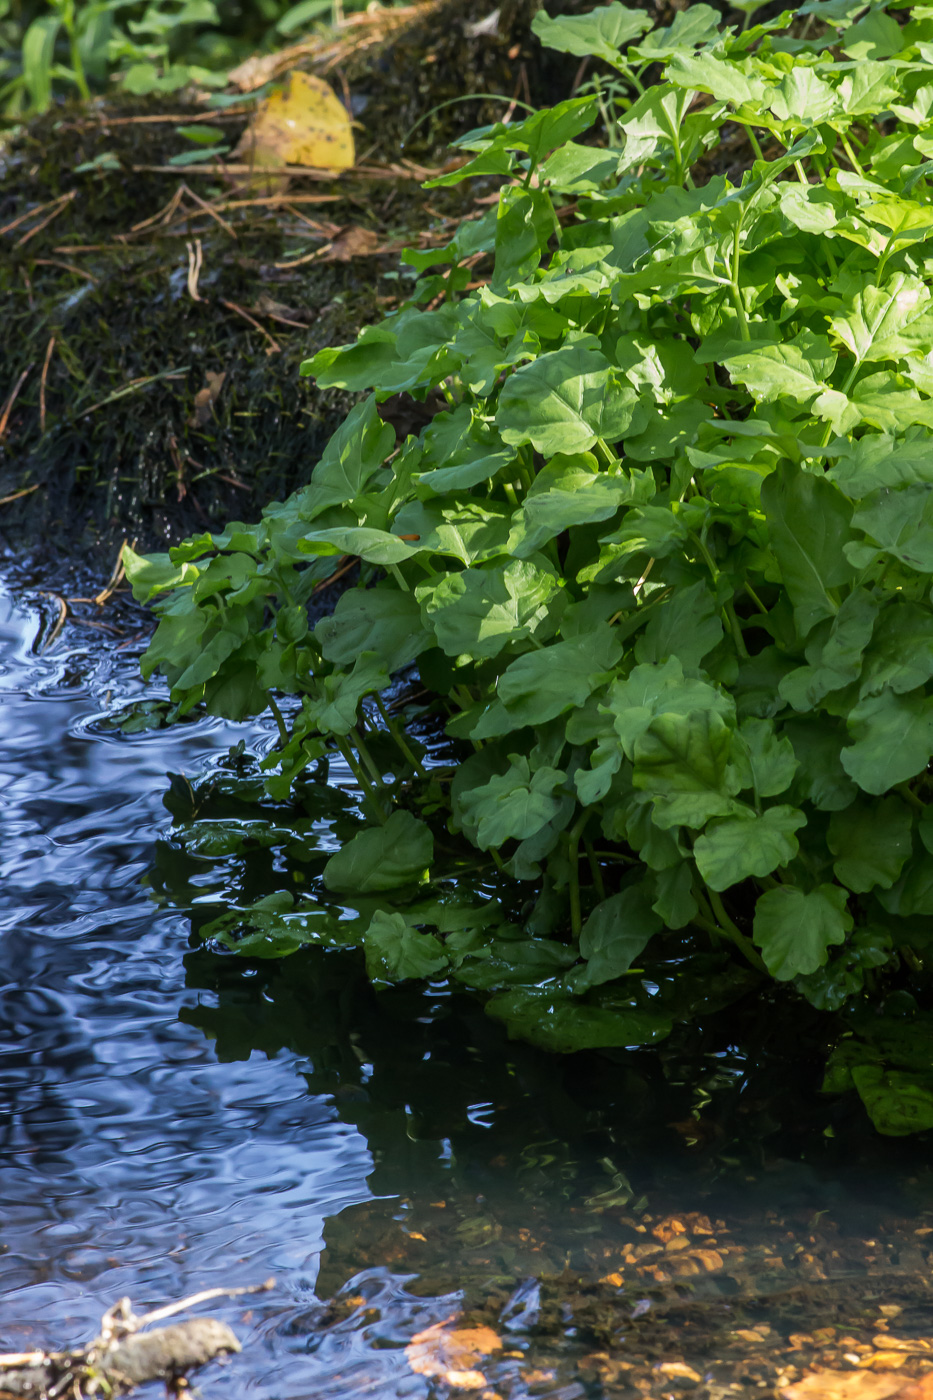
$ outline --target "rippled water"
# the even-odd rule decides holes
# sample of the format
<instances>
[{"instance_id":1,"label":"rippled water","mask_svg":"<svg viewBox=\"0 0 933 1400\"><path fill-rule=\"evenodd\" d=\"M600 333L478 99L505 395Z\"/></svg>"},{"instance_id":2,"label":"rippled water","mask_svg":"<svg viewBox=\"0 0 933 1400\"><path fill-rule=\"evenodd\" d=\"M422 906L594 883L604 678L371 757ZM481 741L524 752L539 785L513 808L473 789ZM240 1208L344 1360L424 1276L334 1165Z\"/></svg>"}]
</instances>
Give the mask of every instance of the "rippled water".
<instances>
[{"instance_id":1,"label":"rippled water","mask_svg":"<svg viewBox=\"0 0 933 1400\"><path fill-rule=\"evenodd\" d=\"M260 726L201 721L133 736L109 731L102 718L143 692L133 648L71 629L43 653L43 603L17 602L0 589L0 1350L78 1344L93 1335L104 1308L128 1294L139 1311L206 1288L276 1282L271 1294L213 1305L245 1341L244 1354L204 1378L205 1396L426 1396L433 1382L412 1369L403 1346L414 1334L467 1308L483 1308L515 1350L497 1364L497 1392L579 1397L593 1386L573 1366L605 1341L606 1322L584 1334L555 1280L576 1277L621 1299L626 1329L660 1306L672 1278L714 1308L776 1273L772 1256L802 1280L862 1278L882 1263L912 1282L929 1273L926 1219L933 1201L922 1153L911 1156L907 1206L893 1187L889 1148L865 1135L845 1162L813 1109L817 1065L806 1043L776 1046L773 1026L739 1049L724 1032L677 1050L555 1059L508 1042L471 995L401 989L375 995L353 953L309 950L277 963L253 964L197 946L188 911L163 897L166 873L179 856L163 801L169 771L196 778L228 766L231 743L259 753L271 737ZM665 1211L694 1211L692 1271L641 1259ZM537 1336L575 1360L527 1380ZM217 898L216 864L188 865L192 901ZM828 1212L834 1216L834 1251L798 1232ZM540 1280L550 1280L553 1317L544 1328ZM897 1195L897 1229L880 1220ZM873 1229L889 1230L881 1246L866 1238Z\"/></svg>"},{"instance_id":2,"label":"rippled water","mask_svg":"<svg viewBox=\"0 0 933 1400\"><path fill-rule=\"evenodd\" d=\"M364 1137L341 1121L331 1100L308 1095L296 1055L221 1064L205 1036L178 1021L187 995L182 957L189 934L185 918L158 909L141 882L168 819L161 802L167 769L204 772L245 728L206 722L132 738L99 733L93 721L108 706L139 692L134 662L118 652L92 658L66 640L42 660L31 649L40 631L40 616L0 592L0 1172L2 1345L71 1344L91 1335L105 1305L126 1293L141 1307L217 1285L253 1284L273 1273L297 1296L310 1292L316 1276L324 1217L369 1195L365 1181L372 1165Z\"/></svg>"}]
</instances>

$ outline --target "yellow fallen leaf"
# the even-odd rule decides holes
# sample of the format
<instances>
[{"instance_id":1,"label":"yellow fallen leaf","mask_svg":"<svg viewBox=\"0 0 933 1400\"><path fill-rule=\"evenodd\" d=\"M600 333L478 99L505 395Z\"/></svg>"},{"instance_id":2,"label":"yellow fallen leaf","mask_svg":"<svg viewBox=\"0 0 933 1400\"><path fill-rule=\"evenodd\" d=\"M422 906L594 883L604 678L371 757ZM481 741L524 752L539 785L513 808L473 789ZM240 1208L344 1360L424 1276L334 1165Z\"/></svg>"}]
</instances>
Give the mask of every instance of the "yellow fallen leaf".
<instances>
[{"instance_id":1,"label":"yellow fallen leaf","mask_svg":"<svg viewBox=\"0 0 933 1400\"><path fill-rule=\"evenodd\" d=\"M656 1363L654 1370L667 1378L678 1380L685 1380L698 1385L702 1378L698 1372L684 1362L676 1361Z\"/></svg>"},{"instance_id":2,"label":"yellow fallen leaf","mask_svg":"<svg viewBox=\"0 0 933 1400\"><path fill-rule=\"evenodd\" d=\"M881 1350L861 1357L857 1363L861 1368L882 1371L888 1371L898 1369L904 1365L908 1359L908 1354L903 1352Z\"/></svg>"},{"instance_id":3,"label":"yellow fallen leaf","mask_svg":"<svg viewBox=\"0 0 933 1400\"><path fill-rule=\"evenodd\" d=\"M355 148L350 116L329 85L313 75L296 70L289 74L284 88L273 92L260 106L237 148L236 156L262 166L295 164L321 169L346 170L355 164Z\"/></svg>"},{"instance_id":4,"label":"yellow fallen leaf","mask_svg":"<svg viewBox=\"0 0 933 1400\"><path fill-rule=\"evenodd\" d=\"M475 1367L478 1361L492 1352L501 1349L502 1342L494 1330L483 1326L459 1328L450 1328L446 1322L431 1326L414 1336L406 1349L406 1357L412 1370L421 1375L442 1379L453 1388L468 1390L482 1389L487 1383L485 1376Z\"/></svg>"},{"instance_id":5,"label":"yellow fallen leaf","mask_svg":"<svg viewBox=\"0 0 933 1400\"><path fill-rule=\"evenodd\" d=\"M800 1381L781 1390L782 1400L884 1400L902 1390L905 1383L903 1379L869 1372L864 1370L844 1372L828 1370L807 1375Z\"/></svg>"}]
</instances>

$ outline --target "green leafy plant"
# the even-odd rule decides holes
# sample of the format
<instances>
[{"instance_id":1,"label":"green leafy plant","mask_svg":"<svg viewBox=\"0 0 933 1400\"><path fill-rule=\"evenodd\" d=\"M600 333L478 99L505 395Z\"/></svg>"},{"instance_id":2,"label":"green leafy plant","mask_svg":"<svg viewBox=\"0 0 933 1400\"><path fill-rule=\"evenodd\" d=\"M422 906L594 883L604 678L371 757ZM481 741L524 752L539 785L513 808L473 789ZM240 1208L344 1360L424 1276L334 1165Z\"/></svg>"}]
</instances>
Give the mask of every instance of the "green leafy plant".
<instances>
[{"instance_id":1,"label":"green leafy plant","mask_svg":"<svg viewBox=\"0 0 933 1400\"><path fill-rule=\"evenodd\" d=\"M363 9L365 0L305 0L293 7L284 0L265 0L261 5L239 7L242 35L233 30L213 0L37 0L0 0L0 109L8 115L42 112L49 108L56 91L72 91L86 100L115 76L125 91L137 95L173 92L189 84L215 88L226 86L226 71L261 41L271 46L315 22L337 22L346 10Z\"/></svg>"},{"instance_id":2,"label":"green leafy plant","mask_svg":"<svg viewBox=\"0 0 933 1400\"><path fill-rule=\"evenodd\" d=\"M157 557L126 556L137 598L152 601L160 619L143 672L164 671L175 704L240 719L271 708L280 742L265 760L267 793L283 800L304 770L339 754L363 790L367 827L323 865L315 898L266 919L265 939L303 919L307 938L362 942L375 979L449 976L495 992L487 1008L518 1033L556 1050L651 1042L717 999L712 970L697 995L658 999L634 966L654 956L734 957L746 970L729 995L783 983L826 1012L874 1005L921 973L933 910L933 826L928 807L933 734L933 185L933 17L927 9L818 0L735 33L705 4L691 6L665 31L615 1L584 16L534 22L543 42L607 62L633 99L610 113L610 148L585 142L607 103L599 91L464 138L467 163L433 183L500 178L498 205L462 227L446 249L403 255L419 278L410 303L349 345L320 351L302 372L362 396L302 489L251 525L236 523ZM858 1021L826 1087L854 1085L885 1132L933 1121L933 1074L890 1062ZM533 911L502 927L483 900L451 917L439 836L509 889L530 881L540 893ZM382 697L390 681L415 669L447 734L456 766L439 768ZM399 443L378 407L398 392L447 402L422 432ZM313 630L306 609L312 590L348 555L361 560L360 581ZM314 911L328 890L371 899L351 926ZM242 912L212 930L236 947ZM479 253L491 260L489 282L469 290Z\"/></svg>"}]
</instances>

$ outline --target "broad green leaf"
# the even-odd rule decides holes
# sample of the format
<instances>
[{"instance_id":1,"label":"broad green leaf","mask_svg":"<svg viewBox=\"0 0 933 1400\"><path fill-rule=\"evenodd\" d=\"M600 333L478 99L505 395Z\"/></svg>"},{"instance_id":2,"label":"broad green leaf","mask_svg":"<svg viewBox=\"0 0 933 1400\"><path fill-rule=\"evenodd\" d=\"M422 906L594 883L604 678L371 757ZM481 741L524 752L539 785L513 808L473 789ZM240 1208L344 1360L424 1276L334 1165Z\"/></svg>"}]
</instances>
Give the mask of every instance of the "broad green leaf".
<instances>
[{"instance_id":1,"label":"broad green leaf","mask_svg":"<svg viewBox=\"0 0 933 1400\"><path fill-rule=\"evenodd\" d=\"M202 571L190 563L175 563L167 553L155 553L141 557L128 545L124 545L121 555L121 561L137 602L149 603L158 595L196 582Z\"/></svg>"},{"instance_id":2,"label":"broad green leaf","mask_svg":"<svg viewBox=\"0 0 933 1400\"><path fill-rule=\"evenodd\" d=\"M477 564L506 553L510 514L509 508L496 502L467 499L448 505L440 501L423 502L412 500L399 511L393 522L393 529L400 535L414 536L419 543L407 546L411 553L438 554L459 560L465 565Z\"/></svg>"},{"instance_id":3,"label":"broad green leaf","mask_svg":"<svg viewBox=\"0 0 933 1400\"><path fill-rule=\"evenodd\" d=\"M745 385L759 402L770 403L782 397L807 406L819 397L834 405L836 401L827 382L834 368L836 358L826 338L804 331L792 340L777 344L765 344L749 349L737 349L722 359L734 381Z\"/></svg>"},{"instance_id":4,"label":"broad green leaf","mask_svg":"<svg viewBox=\"0 0 933 1400\"><path fill-rule=\"evenodd\" d=\"M692 99L690 91L678 91L665 86L649 87L618 122L619 128L625 138L624 156L625 168L631 168L653 158L658 150L679 153L681 128Z\"/></svg>"},{"instance_id":5,"label":"broad green leaf","mask_svg":"<svg viewBox=\"0 0 933 1400\"><path fill-rule=\"evenodd\" d=\"M682 825L700 829L712 817L729 815L736 806L732 798L739 789L739 780L731 763L733 732L719 713L707 710L686 715L660 714L634 744L634 786L654 798L653 816L655 823L663 828Z\"/></svg>"},{"instance_id":6,"label":"broad green leaf","mask_svg":"<svg viewBox=\"0 0 933 1400\"><path fill-rule=\"evenodd\" d=\"M768 95L768 105L779 121L787 123L792 130L810 126L823 121L840 108L840 100L835 89L817 75L813 68L801 66L791 69Z\"/></svg>"},{"instance_id":7,"label":"broad green leaf","mask_svg":"<svg viewBox=\"0 0 933 1400\"><path fill-rule=\"evenodd\" d=\"M498 848L509 839L523 840L534 835L555 816L560 806L559 789L565 780L565 773L550 767L543 767L532 773L528 761L523 755L510 755L510 767L506 772L462 795L460 804L465 818L476 830L476 840L481 849Z\"/></svg>"},{"instance_id":8,"label":"broad green leaf","mask_svg":"<svg viewBox=\"0 0 933 1400\"><path fill-rule=\"evenodd\" d=\"M325 659L335 665L351 666L362 652L374 652L390 673L410 664L431 642L430 634L422 624L420 607L412 595L383 585L375 588L349 590L340 596L333 614L317 623L314 633Z\"/></svg>"},{"instance_id":9,"label":"broad green leaf","mask_svg":"<svg viewBox=\"0 0 933 1400\"><path fill-rule=\"evenodd\" d=\"M744 72L742 64L725 60L708 51L698 55L676 52L667 68L667 80L680 87L708 93L718 100L729 102L738 107L747 103L760 111L766 92L765 82L750 69Z\"/></svg>"},{"instance_id":10,"label":"broad green leaf","mask_svg":"<svg viewBox=\"0 0 933 1400\"><path fill-rule=\"evenodd\" d=\"M845 551L849 559L858 567L864 567L881 553L894 558L919 573L926 574L933 572L933 484L917 484L894 490L886 490L866 499L853 514L852 527L867 536L871 544L847 544Z\"/></svg>"},{"instance_id":11,"label":"broad green leaf","mask_svg":"<svg viewBox=\"0 0 933 1400\"><path fill-rule=\"evenodd\" d=\"M919 1075L874 1064L863 1064L853 1067L851 1074L853 1082L874 1125L880 1133L889 1136L903 1136L933 1128L933 1075Z\"/></svg>"},{"instance_id":12,"label":"broad green leaf","mask_svg":"<svg viewBox=\"0 0 933 1400\"><path fill-rule=\"evenodd\" d=\"M363 830L355 836L327 862L322 875L327 888L338 893L362 894L395 890L420 881L433 860L433 838L427 826L405 810L395 810L383 826Z\"/></svg>"},{"instance_id":13,"label":"broad green leaf","mask_svg":"<svg viewBox=\"0 0 933 1400\"><path fill-rule=\"evenodd\" d=\"M750 877L760 878L787 864L797 855L799 847L794 832L806 824L805 814L787 805L766 809L762 814L711 822L694 844L694 855L699 872L708 886L717 891L722 891Z\"/></svg>"},{"instance_id":14,"label":"broad green leaf","mask_svg":"<svg viewBox=\"0 0 933 1400\"><path fill-rule=\"evenodd\" d=\"M641 472L597 472L595 458L588 453L569 456L558 454L537 475L524 500L520 518L514 520L508 546L511 553L523 559L538 550L549 540L575 526L609 519L624 505L646 497L653 487Z\"/></svg>"},{"instance_id":15,"label":"broad green leaf","mask_svg":"<svg viewBox=\"0 0 933 1400\"><path fill-rule=\"evenodd\" d=\"M903 31L894 19L882 10L873 8L870 13L844 31L839 42L844 53L851 59L856 61L885 59L902 52L905 44Z\"/></svg>"},{"instance_id":16,"label":"broad green leaf","mask_svg":"<svg viewBox=\"0 0 933 1400\"><path fill-rule=\"evenodd\" d=\"M542 356L512 373L500 392L496 422L505 443L519 446L529 442L546 457L588 451L599 438L610 443L620 440L632 423L638 400L633 387L619 379L599 350L574 344Z\"/></svg>"},{"instance_id":17,"label":"broad green leaf","mask_svg":"<svg viewBox=\"0 0 933 1400\"><path fill-rule=\"evenodd\" d=\"M703 659L722 640L723 628L715 598L705 582L701 580L679 590L669 599L658 604L635 647L635 657L642 663L663 662L675 656L686 669L698 667Z\"/></svg>"},{"instance_id":18,"label":"broad green leaf","mask_svg":"<svg viewBox=\"0 0 933 1400\"><path fill-rule=\"evenodd\" d=\"M925 769L933 754L933 700L917 694L898 695L886 690L860 700L848 717L848 730L855 742L842 750L841 761L845 770L863 791L879 796L897 784L913 777Z\"/></svg>"},{"instance_id":19,"label":"broad green leaf","mask_svg":"<svg viewBox=\"0 0 933 1400\"><path fill-rule=\"evenodd\" d=\"M898 694L911 691L925 684L933 675L933 611L925 605L898 600L887 605L881 613L865 658L860 692L862 696L875 695L886 689Z\"/></svg>"},{"instance_id":20,"label":"broad green leaf","mask_svg":"<svg viewBox=\"0 0 933 1400\"><path fill-rule=\"evenodd\" d=\"M706 681L685 678L682 665L675 656L662 664L646 663L634 667L628 678L615 682L605 702L606 711L612 716L614 727L627 757L633 758L637 741L648 729L655 717L664 714L687 715L708 711L728 718L734 714L734 704L729 697Z\"/></svg>"},{"instance_id":21,"label":"broad green leaf","mask_svg":"<svg viewBox=\"0 0 933 1400\"><path fill-rule=\"evenodd\" d=\"M468 653L475 657L495 657L505 646L541 632L549 616L549 603L560 587L554 574L531 561L515 559L503 566L446 573L438 579L418 586L415 595L421 605L425 626L432 629L439 645L449 657Z\"/></svg>"},{"instance_id":22,"label":"broad green leaf","mask_svg":"<svg viewBox=\"0 0 933 1400\"><path fill-rule=\"evenodd\" d=\"M578 959L575 950L554 940L522 936L514 939L496 938L485 944L476 956L469 956L451 973L457 981L480 990L491 990L539 983L559 975Z\"/></svg>"},{"instance_id":23,"label":"broad green leaf","mask_svg":"<svg viewBox=\"0 0 933 1400\"><path fill-rule=\"evenodd\" d=\"M551 19L542 8L532 19L532 31L544 46L585 58L600 59L619 69L626 70L627 66L622 56L622 49L652 27L652 20L644 11L634 10L616 0L608 4L602 5L583 15L564 15Z\"/></svg>"},{"instance_id":24,"label":"broad green leaf","mask_svg":"<svg viewBox=\"0 0 933 1400\"><path fill-rule=\"evenodd\" d=\"M719 12L705 3L697 3L684 10L676 12L670 26L656 28L635 46L642 60L657 61L665 58L681 49L688 49L709 44L717 38L721 18Z\"/></svg>"},{"instance_id":25,"label":"broad green leaf","mask_svg":"<svg viewBox=\"0 0 933 1400\"><path fill-rule=\"evenodd\" d=\"M384 566L399 563L420 552L418 546L410 544L395 534L380 529L351 525L307 530L302 536L298 547L308 554L358 556L368 562Z\"/></svg>"},{"instance_id":26,"label":"broad green leaf","mask_svg":"<svg viewBox=\"0 0 933 1400\"><path fill-rule=\"evenodd\" d=\"M875 803L860 801L841 811L834 812L829 825L827 843L835 858L833 869L840 882L857 893L864 893L877 886L888 890L898 878L912 848L912 820L910 810L899 798L891 797Z\"/></svg>"},{"instance_id":27,"label":"broad green leaf","mask_svg":"<svg viewBox=\"0 0 933 1400\"><path fill-rule=\"evenodd\" d=\"M756 905L753 927L753 938L771 975L780 981L788 981L800 974L811 974L826 963L829 946L843 942L854 921L846 908L846 892L838 886L823 884L808 893L791 886L779 886L760 895Z\"/></svg>"},{"instance_id":28,"label":"broad green leaf","mask_svg":"<svg viewBox=\"0 0 933 1400\"><path fill-rule=\"evenodd\" d=\"M685 860L678 865L656 872L654 876L655 897L652 907L667 928L677 930L685 927L693 921L699 911L697 901L693 893L693 873L689 862Z\"/></svg>"},{"instance_id":29,"label":"broad green leaf","mask_svg":"<svg viewBox=\"0 0 933 1400\"><path fill-rule=\"evenodd\" d=\"M860 500L876 490L914 484L933 485L933 436L928 435L909 441L896 441L889 433L867 434L854 442L847 443L841 456L826 474L850 499Z\"/></svg>"},{"instance_id":30,"label":"broad green leaf","mask_svg":"<svg viewBox=\"0 0 933 1400\"><path fill-rule=\"evenodd\" d=\"M372 983L391 983L413 978L429 978L448 968L448 958L443 944L437 937L412 929L401 914L380 911L374 915L364 935L364 944L367 972Z\"/></svg>"},{"instance_id":31,"label":"broad green leaf","mask_svg":"<svg viewBox=\"0 0 933 1400\"><path fill-rule=\"evenodd\" d=\"M764 718L746 718L740 725L739 734L745 745L749 769L749 781L744 785L753 788L758 799L777 795L786 791L792 782L799 765L793 746L786 736L778 736L772 721Z\"/></svg>"},{"instance_id":32,"label":"broad green leaf","mask_svg":"<svg viewBox=\"0 0 933 1400\"><path fill-rule=\"evenodd\" d=\"M780 681L779 692L796 710L805 713L816 707L825 696L856 681L861 673L865 649L870 643L879 608L878 600L864 589L856 589L844 599L832 623L822 622L811 635L806 648L808 664L790 672Z\"/></svg>"},{"instance_id":33,"label":"broad green leaf","mask_svg":"<svg viewBox=\"0 0 933 1400\"><path fill-rule=\"evenodd\" d=\"M844 546L851 538L850 524L852 508L839 491L823 478L786 464L770 475L763 483L761 497L771 535L771 541L794 612L797 628L804 639L820 619L834 616L839 607L838 588L852 581L855 571L844 551Z\"/></svg>"},{"instance_id":34,"label":"broad green leaf","mask_svg":"<svg viewBox=\"0 0 933 1400\"><path fill-rule=\"evenodd\" d=\"M537 270L548 247L549 239L561 231L547 189L527 189L521 186L507 186L500 192L495 251L495 267L491 285L494 292L506 292L516 283L530 276Z\"/></svg>"},{"instance_id":35,"label":"broad green leaf","mask_svg":"<svg viewBox=\"0 0 933 1400\"><path fill-rule=\"evenodd\" d=\"M933 317L930 292L918 278L899 271L879 286L870 274L862 274L847 278L842 286L841 310L831 317L830 324L836 336L849 350L857 363L898 359L913 350L926 351L933 347Z\"/></svg>"},{"instance_id":36,"label":"broad green leaf","mask_svg":"<svg viewBox=\"0 0 933 1400\"><path fill-rule=\"evenodd\" d=\"M576 984L582 990L614 979L626 973L654 935L661 930L661 920L652 908L648 892L643 886L633 886L600 902L585 921L580 937L580 954L587 961L586 976Z\"/></svg>"},{"instance_id":37,"label":"broad green leaf","mask_svg":"<svg viewBox=\"0 0 933 1400\"><path fill-rule=\"evenodd\" d=\"M364 652L356 660L351 670L337 672L321 679L317 696L304 699L304 708L309 720L320 733L344 737L356 726L360 702L365 695L379 692L387 686L389 678L386 666L377 654Z\"/></svg>"},{"instance_id":38,"label":"broad green leaf","mask_svg":"<svg viewBox=\"0 0 933 1400\"><path fill-rule=\"evenodd\" d=\"M597 686L607 680L621 653L621 645L609 626L605 626L572 640L558 642L520 657L509 665L498 682L497 691L499 699L516 721L522 724L542 724L571 708L581 706Z\"/></svg>"},{"instance_id":39,"label":"broad green leaf","mask_svg":"<svg viewBox=\"0 0 933 1400\"><path fill-rule=\"evenodd\" d=\"M370 396L367 400L353 408L341 426L329 441L319 462L312 474L311 484L306 494L308 501L308 519L314 518L332 505L352 502L363 492L374 473L385 461L395 447L395 430L377 415L375 396Z\"/></svg>"}]
</instances>

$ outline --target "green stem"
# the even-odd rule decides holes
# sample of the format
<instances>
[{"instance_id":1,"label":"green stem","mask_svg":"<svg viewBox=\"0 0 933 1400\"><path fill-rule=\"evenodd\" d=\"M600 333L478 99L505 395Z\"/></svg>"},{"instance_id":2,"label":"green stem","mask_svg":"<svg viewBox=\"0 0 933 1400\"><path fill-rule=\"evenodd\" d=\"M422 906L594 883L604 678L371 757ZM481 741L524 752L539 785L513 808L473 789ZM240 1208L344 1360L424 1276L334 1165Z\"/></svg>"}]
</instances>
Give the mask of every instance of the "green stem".
<instances>
[{"instance_id":1,"label":"green stem","mask_svg":"<svg viewBox=\"0 0 933 1400\"><path fill-rule=\"evenodd\" d=\"M379 791L385 793L387 790L381 774L373 758L363 737L360 727L358 725L353 734L360 756L375 784Z\"/></svg>"},{"instance_id":2,"label":"green stem","mask_svg":"<svg viewBox=\"0 0 933 1400\"><path fill-rule=\"evenodd\" d=\"M750 584L746 580L743 585L746 592L756 608L762 615L768 615L768 610Z\"/></svg>"},{"instance_id":3,"label":"green stem","mask_svg":"<svg viewBox=\"0 0 933 1400\"><path fill-rule=\"evenodd\" d=\"M592 843L588 840L584 840L584 847L586 851L594 886L599 900L603 901L606 897L605 885Z\"/></svg>"},{"instance_id":4,"label":"green stem","mask_svg":"<svg viewBox=\"0 0 933 1400\"><path fill-rule=\"evenodd\" d=\"M388 567L399 586L404 592L408 593L411 591L400 570L397 564L389 563Z\"/></svg>"},{"instance_id":5,"label":"green stem","mask_svg":"<svg viewBox=\"0 0 933 1400\"><path fill-rule=\"evenodd\" d=\"M765 159L761 145L752 127L748 124L745 128L748 136L749 141L753 149L758 160L764 162Z\"/></svg>"},{"instance_id":6,"label":"green stem","mask_svg":"<svg viewBox=\"0 0 933 1400\"><path fill-rule=\"evenodd\" d=\"M587 809L581 816L567 835L569 870L569 888L572 936L575 940L579 939L582 926L579 874L579 849L581 837L589 819L590 813Z\"/></svg>"},{"instance_id":7,"label":"green stem","mask_svg":"<svg viewBox=\"0 0 933 1400\"><path fill-rule=\"evenodd\" d=\"M376 815L381 824L385 824L387 815L377 794L362 768L353 754L350 744L346 740L335 739L337 747L351 771L357 783Z\"/></svg>"},{"instance_id":8,"label":"green stem","mask_svg":"<svg viewBox=\"0 0 933 1400\"><path fill-rule=\"evenodd\" d=\"M848 158L856 172L865 179L865 173L847 137L844 133L840 133L840 140Z\"/></svg>"},{"instance_id":9,"label":"green stem","mask_svg":"<svg viewBox=\"0 0 933 1400\"><path fill-rule=\"evenodd\" d=\"M895 785L895 789L913 808L926 814L927 810L927 804L914 793L910 788L906 781Z\"/></svg>"},{"instance_id":10,"label":"green stem","mask_svg":"<svg viewBox=\"0 0 933 1400\"><path fill-rule=\"evenodd\" d=\"M602 437L598 437L594 446L607 467L614 467L619 465L619 459Z\"/></svg>"},{"instance_id":11,"label":"green stem","mask_svg":"<svg viewBox=\"0 0 933 1400\"><path fill-rule=\"evenodd\" d=\"M751 966L763 973L767 972L765 965L751 942L737 927L726 911L718 893L706 887L706 894L716 919L724 936L730 940L742 953Z\"/></svg>"},{"instance_id":12,"label":"green stem","mask_svg":"<svg viewBox=\"0 0 933 1400\"><path fill-rule=\"evenodd\" d=\"M274 717L282 746L287 746L290 737L282 714L273 696L269 693L268 700L268 705Z\"/></svg>"},{"instance_id":13,"label":"green stem","mask_svg":"<svg viewBox=\"0 0 933 1400\"><path fill-rule=\"evenodd\" d=\"M751 337L743 302L738 281L738 274L741 255L741 238L742 226L740 221L736 226L733 241L733 247L730 288L733 302L739 322L741 339L745 341L750 341Z\"/></svg>"},{"instance_id":14,"label":"green stem","mask_svg":"<svg viewBox=\"0 0 933 1400\"><path fill-rule=\"evenodd\" d=\"M730 599L723 608L739 655L744 659L748 659L749 655L734 607L733 603Z\"/></svg>"},{"instance_id":15,"label":"green stem","mask_svg":"<svg viewBox=\"0 0 933 1400\"><path fill-rule=\"evenodd\" d=\"M390 733L403 755L422 779L428 779L428 774L406 741L400 728L387 711L381 697L377 693L374 697L376 705Z\"/></svg>"}]
</instances>

